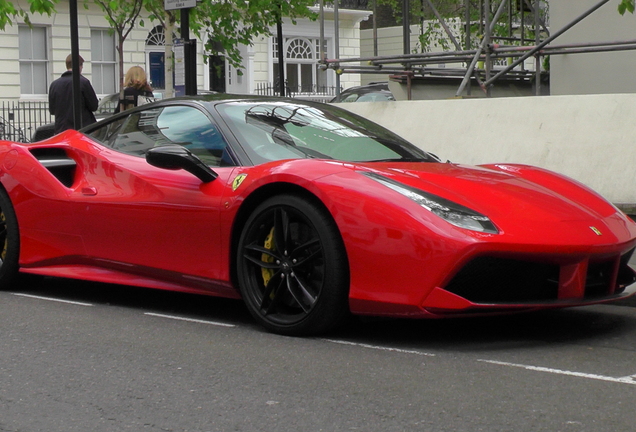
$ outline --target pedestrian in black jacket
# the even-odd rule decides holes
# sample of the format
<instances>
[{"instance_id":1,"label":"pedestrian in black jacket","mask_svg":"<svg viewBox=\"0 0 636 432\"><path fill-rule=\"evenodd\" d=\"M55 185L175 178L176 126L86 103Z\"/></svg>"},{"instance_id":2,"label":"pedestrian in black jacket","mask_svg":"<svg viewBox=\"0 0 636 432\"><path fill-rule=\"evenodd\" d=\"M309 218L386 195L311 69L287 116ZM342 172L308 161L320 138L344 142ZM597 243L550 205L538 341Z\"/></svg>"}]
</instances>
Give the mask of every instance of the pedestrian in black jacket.
<instances>
[{"instance_id":1,"label":"pedestrian in black jacket","mask_svg":"<svg viewBox=\"0 0 636 432\"><path fill-rule=\"evenodd\" d=\"M73 101L72 56L68 55L66 59L66 63L67 71L62 74L61 77L52 82L49 89L49 112L55 116L55 127L54 132L56 134L68 129L74 129ZM88 79L80 75L80 106L82 123L80 128L96 122L93 112L97 110L98 104L98 99L92 86ZM84 59L79 55L79 73L81 74L83 67Z\"/></svg>"}]
</instances>

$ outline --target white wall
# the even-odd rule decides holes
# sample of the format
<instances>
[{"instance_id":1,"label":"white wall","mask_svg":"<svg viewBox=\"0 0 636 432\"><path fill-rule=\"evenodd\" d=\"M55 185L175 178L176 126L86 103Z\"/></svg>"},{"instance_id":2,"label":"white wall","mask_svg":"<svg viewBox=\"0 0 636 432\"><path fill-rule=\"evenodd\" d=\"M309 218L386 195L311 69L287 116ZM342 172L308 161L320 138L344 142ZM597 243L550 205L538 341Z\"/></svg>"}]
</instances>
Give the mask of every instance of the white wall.
<instances>
[{"instance_id":1,"label":"white wall","mask_svg":"<svg viewBox=\"0 0 636 432\"><path fill-rule=\"evenodd\" d=\"M459 163L474 164L505 162L535 165L563 173L591 187L611 201L632 212L636 207L636 137L631 119L636 102L636 94L616 94L610 95L558 96L545 97L382 102L339 104L344 108L362 115L394 131L420 147L437 155L443 159Z\"/></svg>"}]
</instances>

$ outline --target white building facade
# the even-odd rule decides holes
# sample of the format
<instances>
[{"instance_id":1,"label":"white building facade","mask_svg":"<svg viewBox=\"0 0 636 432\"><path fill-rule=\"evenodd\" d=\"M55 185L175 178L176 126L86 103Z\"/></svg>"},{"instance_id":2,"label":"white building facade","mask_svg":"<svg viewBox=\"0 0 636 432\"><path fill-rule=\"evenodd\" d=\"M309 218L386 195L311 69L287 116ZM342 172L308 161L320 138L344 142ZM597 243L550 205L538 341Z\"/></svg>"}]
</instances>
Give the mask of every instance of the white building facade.
<instances>
[{"instance_id":1,"label":"white building facade","mask_svg":"<svg viewBox=\"0 0 636 432\"><path fill-rule=\"evenodd\" d=\"M66 70L65 59L71 51L69 6L67 2L61 2L56 5L57 12L49 16L35 15L31 17L32 26L15 23L0 34L0 99L14 101L47 101L49 84ZM254 41L253 45L241 47L244 67L241 74L221 60L221 75L212 65L220 59L207 55L201 41L197 41L197 89L223 91L230 93L253 94L259 87L274 86L278 75L278 49L275 36L263 36ZM85 60L83 73L91 82L99 98L119 91L119 59L115 48L117 35L112 31L100 8L90 2L88 9L78 9L79 53ZM297 93L310 95L325 87L335 87L337 79L333 70L322 71L318 66L320 41L320 21L300 19L295 26L289 19L283 22L286 82ZM163 68L165 53L163 30L145 17L145 27L137 25L124 41L123 70L135 65L144 67L155 90L161 90L165 83ZM332 10L326 10L324 24L324 37L327 57L360 57L360 39L359 22L369 16L369 12L341 9L339 13L339 54L335 53L336 39ZM360 75L345 75L339 80L342 88L360 84ZM16 4L28 10L28 2L20 0Z\"/></svg>"}]
</instances>

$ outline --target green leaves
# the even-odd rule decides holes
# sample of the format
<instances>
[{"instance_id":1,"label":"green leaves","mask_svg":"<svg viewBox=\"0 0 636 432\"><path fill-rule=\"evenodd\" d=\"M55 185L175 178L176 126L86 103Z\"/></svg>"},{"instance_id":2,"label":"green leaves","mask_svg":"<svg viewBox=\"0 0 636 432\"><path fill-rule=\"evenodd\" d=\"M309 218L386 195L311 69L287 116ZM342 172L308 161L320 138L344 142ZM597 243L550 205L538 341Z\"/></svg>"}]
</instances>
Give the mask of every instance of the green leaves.
<instances>
[{"instance_id":1,"label":"green leaves","mask_svg":"<svg viewBox=\"0 0 636 432\"><path fill-rule=\"evenodd\" d=\"M47 14L49 16L55 11L54 6L59 0L30 0L30 12L33 13Z\"/></svg>"},{"instance_id":2,"label":"green leaves","mask_svg":"<svg viewBox=\"0 0 636 432\"><path fill-rule=\"evenodd\" d=\"M315 0L201 0L192 11L190 17L190 24L193 31L198 35L201 40L207 40L206 47L207 52L223 55L233 67L238 69L242 68L242 59L239 49L239 44L252 45L254 39L260 36L271 36L270 28L275 26L280 16L288 18L293 22L299 18L317 19L317 14L309 9L315 4ZM207 33L207 38L203 37Z\"/></svg>"},{"instance_id":3,"label":"green leaves","mask_svg":"<svg viewBox=\"0 0 636 432\"><path fill-rule=\"evenodd\" d=\"M55 10L54 5L57 4L58 0L28 0L29 6L29 12L26 11L20 7L16 8L12 2L5 0L0 0L0 30L5 30L7 25L13 25L15 19L20 18L26 23L30 25L29 13L34 14L35 13L51 15Z\"/></svg>"},{"instance_id":4,"label":"green leaves","mask_svg":"<svg viewBox=\"0 0 636 432\"><path fill-rule=\"evenodd\" d=\"M624 15L626 11L631 13L633 14L635 10L635 0L621 0L621 2L618 6L618 12L622 15Z\"/></svg>"}]
</instances>

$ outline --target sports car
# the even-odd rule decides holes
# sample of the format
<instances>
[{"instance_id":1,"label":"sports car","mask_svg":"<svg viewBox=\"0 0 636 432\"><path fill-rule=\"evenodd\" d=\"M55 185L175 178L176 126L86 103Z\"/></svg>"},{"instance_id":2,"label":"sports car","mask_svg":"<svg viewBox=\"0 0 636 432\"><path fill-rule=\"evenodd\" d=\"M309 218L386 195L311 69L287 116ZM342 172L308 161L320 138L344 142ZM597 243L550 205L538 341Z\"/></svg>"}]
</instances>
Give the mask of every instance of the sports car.
<instances>
[{"instance_id":1,"label":"sports car","mask_svg":"<svg viewBox=\"0 0 636 432\"><path fill-rule=\"evenodd\" d=\"M452 317L504 313L593 304L627 297L636 293L635 272L627 265L636 245L636 223L596 193L577 182L541 168L509 163L469 166L443 161L383 128L336 106L286 99L217 95L167 99L120 113L79 131L69 130L41 142L28 144L0 141L0 196L1 244L0 287L7 289L20 272L243 299L254 318L269 331L289 335L310 335L333 330L351 314L421 318Z\"/></svg>"}]
</instances>

